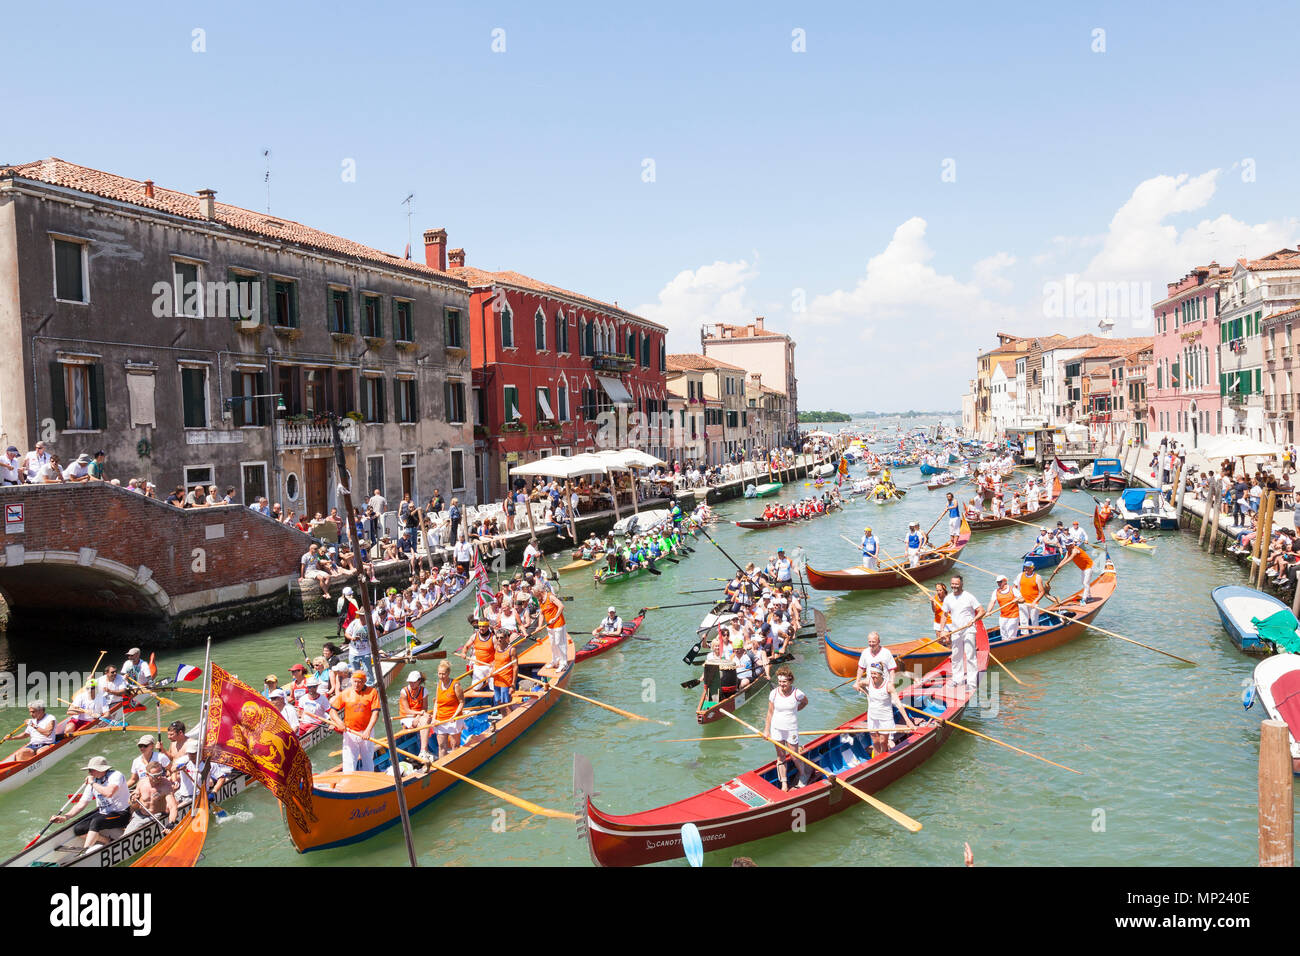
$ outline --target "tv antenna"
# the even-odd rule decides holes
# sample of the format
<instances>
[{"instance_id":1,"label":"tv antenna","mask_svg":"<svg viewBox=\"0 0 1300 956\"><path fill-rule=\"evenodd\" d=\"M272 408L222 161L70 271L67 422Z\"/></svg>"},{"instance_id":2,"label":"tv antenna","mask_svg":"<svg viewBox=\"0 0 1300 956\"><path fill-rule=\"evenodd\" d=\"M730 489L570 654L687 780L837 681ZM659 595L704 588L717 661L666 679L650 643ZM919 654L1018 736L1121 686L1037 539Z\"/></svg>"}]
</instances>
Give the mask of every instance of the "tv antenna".
<instances>
[{"instance_id":1,"label":"tv antenna","mask_svg":"<svg viewBox=\"0 0 1300 956\"><path fill-rule=\"evenodd\" d=\"M264 177L264 181L266 186L267 204L267 214L269 215L271 211L271 159L271 151L269 147L263 149L262 154L266 161L266 169Z\"/></svg>"},{"instance_id":2,"label":"tv antenna","mask_svg":"<svg viewBox=\"0 0 1300 956\"><path fill-rule=\"evenodd\" d=\"M415 193L411 193L400 203L407 206L408 231L407 258L410 258L411 245L413 240L412 223Z\"/></svg>"}]
</instances>

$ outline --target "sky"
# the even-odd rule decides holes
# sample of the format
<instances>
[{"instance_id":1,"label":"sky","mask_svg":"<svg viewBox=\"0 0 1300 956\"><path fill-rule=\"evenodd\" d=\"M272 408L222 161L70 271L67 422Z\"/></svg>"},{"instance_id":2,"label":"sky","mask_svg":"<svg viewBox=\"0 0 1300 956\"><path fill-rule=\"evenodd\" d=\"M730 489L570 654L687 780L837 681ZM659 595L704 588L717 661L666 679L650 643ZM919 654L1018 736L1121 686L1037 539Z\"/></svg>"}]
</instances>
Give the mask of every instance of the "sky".
<instances>
[{"instance_id":1,"label":"sky","mask_svg":"<svg viewBox=\"0 0 1300 956\"><path fill-rule=\"evenodd\" d=\"M669 327L669 351L698 351L701 322L765 320L795 338L801 408L847 410L956 409L995 333L1093 332L1108 317L1117 335L1150 334L1150 303L1196 264L1258 256L1300 241L1300 134L1275 91L1294 88L1295 6L1286 4L972 3L485 3L42 4L37 15L8 23L0 38L0 79L7 93L0 164L54 157L183 190L216 189L220 201L265 210L269 193L272 212L395 253L439 225L474 267L516 271L626 307Z\"/></svg>"}]
</instances>

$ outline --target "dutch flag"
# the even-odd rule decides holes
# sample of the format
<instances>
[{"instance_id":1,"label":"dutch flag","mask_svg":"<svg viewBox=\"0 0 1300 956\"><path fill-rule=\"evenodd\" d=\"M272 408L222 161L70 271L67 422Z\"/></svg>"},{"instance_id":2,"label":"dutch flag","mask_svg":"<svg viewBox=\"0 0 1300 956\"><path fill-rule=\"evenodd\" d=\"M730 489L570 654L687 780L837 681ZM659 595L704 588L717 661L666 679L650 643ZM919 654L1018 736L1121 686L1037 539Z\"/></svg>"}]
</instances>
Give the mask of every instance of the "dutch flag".
<instances>
[{"instance_id":1,"label":"dutch flag","mask_svg":"<svg viewBox=\"0 0 1300 956\"><path fill-rule=\"evenodd\" d=\"M202 669L191 665L183 664L178 665L175 678L175 682L187 681L192 681L197 678L202 674Z\"/></svg>"}]
</instances>

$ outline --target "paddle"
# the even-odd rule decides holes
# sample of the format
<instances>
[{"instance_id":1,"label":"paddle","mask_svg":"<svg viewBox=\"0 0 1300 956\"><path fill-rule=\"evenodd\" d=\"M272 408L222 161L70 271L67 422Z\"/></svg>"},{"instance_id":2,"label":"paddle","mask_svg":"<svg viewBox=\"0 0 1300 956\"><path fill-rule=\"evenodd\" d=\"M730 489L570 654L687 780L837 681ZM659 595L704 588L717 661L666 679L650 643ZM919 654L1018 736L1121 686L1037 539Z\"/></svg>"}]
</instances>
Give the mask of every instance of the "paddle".
<instances>
[{"instance_id":1,"label":"paddle","mask_svg":"<svg viewBox=\"0 0 1300 956\"><path fill-rule=\"evenodd\" d=\"M828 772L798 751L793 749L763 733L731 712L718 709L720 713L773 744L779 749L788 753L814 770L825 775L832 785L836 784L912 832L919 832L922 826L919 822L845 781Z\"/></svg>"},{"instance_id":2,"label":"paddle","mask_svg":"<svg viewBox=\"0 0 1300 956\"><path fill-rule=\"evenodd\" d=\"M1129 643L1151 650L1179 661L1197 666L1197 662L1184 658L1148 644L1129 638L1091 623L1080 620L1072 616L1074 612L1068 611L1069 605L1058 605L1054 608L1048 608L1049 612L1054 610L1064 618L1068 613L1075 623Z\"/></svg>"},{"instance_id":3,"label":"paddle","mask_svg":"<svg viewBox=\"0 0 1300 956\"><path fill-rule=\"evenodd\" d=\"M817 736L828 734L848 733L852 734L873 733L915 733L918 727L895 726L895 727L870 729L866 728L836 728L828 730L818 730L798 731L800 736L808 735ZM700 742L754 739L760 739L762 734L744 734L689 738L666 739L660 742Z\"/></svg>"},{"instance_id":4,"label":"paddle","mask_svg":"<svg viewBox=\"0 0 1300 956\"><path fill-rule=\"evenodd\" d=\"M156 693L145 687L128 675L123 674L129 682L133 684L137 687L145 694L153 697L162 704L166 705L170 710L178 709L181 705L168 699L161 697ZM174 691L202 694L202 690L191 689L187 688L172 687L167 690Z\"/></svg>"},{"instance_id":5,"label":"paddle","mask_svg":"<svg viewBox=\"0 0 1300 956\"><path fill-rule=\"evenodd\" d=\"M696 824L688 822L682 826L680 832L683 848L687 859L691 867L702 867L703 861L703 848L702 839Z\"/></svg>"},{"instance_id":6,"label":"paddle","mask_svg":"<svg viewBox=\"0 0 1300 956\"><path fill-rule=\"evenodd\" d=\"M671 726L670 722L647 717L623 710L576 693L559 686L521 674L519 678L547 688L552 689L623 716L637 720L657 723L663 726Z\"/></svg>"},{"instance_id":7,"label":"paddle","mask_svg":"<svg viewBox=\"0 0 1300 956\"><path fill-rule=\"evenodd\" d=\"M1070 772L1082 775L1082 772L1047 759L959 724L953 721L938 717L926 711L904 704L904 708L915 713L930 717L952 727L989 741L1017 752L1052 765Z\"/></svg>"},{"instance_id":8,"label":"paddle","mask_svg":"<svg viewBox=\"0 0 1300 956\"><path fill-rule=\"evenodd\" d=\"M730 561L737 570L744 574L744 570L707 532L701 529L701 533Z\"/></svg>"},{"instance_id":9,"label":"paddle","mask_svg":"<svg viewBox=\"0 0 1300 956\"><path fill-rule=\"evenodd\" d=\"M383 662L400 662L445 659L447 656L447 650L440 650L411 655L403 655L391 657L381 655L380 660Z\"/></svg>"},{"instance_id":10,"label":"paddle","mask_svg":"<svg viewBox=\"0 0 1300 956\"><path fill-rule=\"evenodd\" d=\"M667 605L648 606L642 610L651 610L670 609L686 607L711 606L715 606L722 602L714 600L715 601L705 601Z\"/></svg>"},{"instance_id":11,"label":"paddle","mask_svg":"<svg viewBox=\"0 0 1300 956\"><path fill-rule=\"evenodd\" d=\"M422 757L397 747L396 753L423 764L430 770L445 773L461 781L469 784L532 814L558 819L575 820L579 819L575 814L548 809L541 806L480 782L440 764L435 760ZM386 746L386 742L371 738L367 738L371 743Z\"/></svg>"},{"instance_id":12,"label":"paddle","mask_svg":"<svg viewBox=\"0 0 1300 956\"><path fill-rule=\"evenodd\" d=\"M69 796L68 800L58 812L53 816L62 816L74 802L79 800L88 783L83 783L76 792ZM38 842L55 822L52 818L36 836L31 839L23 848L24 850L28 849Z\"/></svg>"}]
</instances>

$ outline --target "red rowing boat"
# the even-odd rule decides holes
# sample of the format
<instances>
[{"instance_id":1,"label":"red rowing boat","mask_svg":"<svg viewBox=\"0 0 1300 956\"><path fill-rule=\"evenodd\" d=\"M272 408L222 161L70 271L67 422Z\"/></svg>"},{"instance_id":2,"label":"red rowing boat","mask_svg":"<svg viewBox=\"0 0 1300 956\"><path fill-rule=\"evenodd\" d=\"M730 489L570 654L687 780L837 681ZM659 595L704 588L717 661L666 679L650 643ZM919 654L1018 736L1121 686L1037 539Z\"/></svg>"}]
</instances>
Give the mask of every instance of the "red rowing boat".
<instances>
[{"instance_id":1,"label":"red rowing boat","mask_svg":"<svg viewBox=\"0 0 1300 956\"><path fill-rule=\"evenodd\" d=\"M91 735L77 733L75 722L68 718L57 721L55 729L56 738L53 742L32 752L25 745L0 761L0 792L15 789L44 772L64 758L85 745ZM112 705L96 724L84 723L80 729L87 730L96 725L102 726L121 712L125 705L125 700L120 700Z\"/></svg>"},{"instance_id":2,"label":"red rowing boat","mask_svg":"<svg viewBox=\"0 0 1300 956\"><path fill-rule=\"evenodd\" d=\"M1004 639L999 628L988 629L990 649L999 661L1013 661L1058 647L1080 636L1086 629L1085 624L1092 622L1113 594L1117 585L1117 576L1112 562L1107 558L1104 571L1091 584L1092 599L1085 605L1081 602L1082 590L1077 591L1053 611L1042 610L1038 623L1042 630L1023 631L1011 640ZM910 670L918 665L925 673L950 658L950 651L931 637L887 646L902 668ZM828 635L823 636L823 645L828 668L836 675L843 678L855 678L862 649L837 643Z\"/></svg>"},{"instance_id":3,"label":"red rowing boat","mask_svg":"<svg viewBox=\"0 0 1300 956\"><path fill-rule=\"evenodd\" d=\"M576 652L575 659L576 663L603 653L617 646L633 636L639 628L647 611L643 608L631 622L625 623L619 633L610 635L602 634L593 637Z\"/></svg>"},{"instance_id":4,"label":"red rowing boat","mask_svg":"<svg viewBox=\"0 0 1300 956\"><path fill-rule=\"evenodd\" d=\"M953 732L947 723L926 723L898 742L888 752L872 758L868 734L839 732L864 723L865 713L804 745L802 752L822 769L804 788L780 790L775 760L697 795L651 810L616 817L595 808L586 785L586 830L593 862L603 866L631 866L682 858L681 828L689 822L697 826L705 851L713 851L780 834L790 834L792 818L811 824L859 803L834 782L839 778L870 794L881 790L930 758ZM973 688L950 681L950 664L945 663L900 694L900 700L943 721L958 720L973 696ZM988 638L979 624L978 661L981 671L987 663ZM895 724L902 724L902 715L895 710Z\"/></svg>"},{"instance_id":5,"label":"red rowing boat","mask_svg":"<svg viewBox=\"0 0 1300 956\"><path fill-rule=\"evenodd\" d=\"M835 571L818 571L809 564L806 568L808 584L815 589L850 591L883 589L904 586L941 575L950 569L970 539L972 530L964 520L956 545L946 544L934 550L934 555L922 560L914 568L902 562L895 562L873 570L861 566Z\"/></svg>"}]
</instances>

